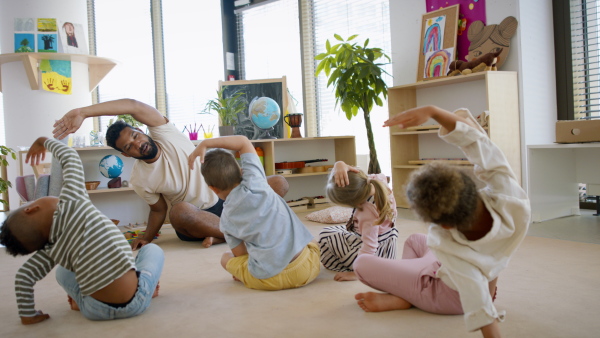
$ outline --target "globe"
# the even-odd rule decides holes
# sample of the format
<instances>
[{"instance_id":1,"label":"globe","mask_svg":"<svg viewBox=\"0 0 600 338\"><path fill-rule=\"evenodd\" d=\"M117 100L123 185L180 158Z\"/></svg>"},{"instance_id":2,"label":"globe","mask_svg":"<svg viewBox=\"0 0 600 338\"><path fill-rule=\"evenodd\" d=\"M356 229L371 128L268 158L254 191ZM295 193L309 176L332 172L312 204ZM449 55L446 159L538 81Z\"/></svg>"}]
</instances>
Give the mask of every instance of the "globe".
<instances>
[{"instance_id":1,"label":"globe","mask_svg":"<svg viewBox=\"0 0 600 338\"><path fill-rule=\"evenodd\" d=\"M281 111L279 106L276 101L268 97L257 97L252 100L249 105L249 115L251 120L255 126L259 128L264 130L268 130L275 126L279 120L281 116ZM270 136L268 132L263 138L276 138L271 136Z\"/></svg>"},{"instance_id":2,"label":"globe","mask_svg":"<svg viewBox=\"0 0 600 338\"><path fill-rule=\"evenodd\" d=\"M102 158L99 163L99 168L100 172L104 177L109 178L115 178L119 177L122 173L123 169L123 162L118 156L114 155L107 155Z\"/></svg>"}]
</instances>

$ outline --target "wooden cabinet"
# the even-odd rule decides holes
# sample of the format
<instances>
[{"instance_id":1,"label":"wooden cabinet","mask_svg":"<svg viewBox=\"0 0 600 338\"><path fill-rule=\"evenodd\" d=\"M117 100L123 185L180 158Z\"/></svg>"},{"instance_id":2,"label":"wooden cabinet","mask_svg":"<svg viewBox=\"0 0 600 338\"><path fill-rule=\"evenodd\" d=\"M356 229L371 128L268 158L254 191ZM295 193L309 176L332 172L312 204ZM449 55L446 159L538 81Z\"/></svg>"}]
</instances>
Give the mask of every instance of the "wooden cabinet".
<instances>
[{"instance_id":1,"label":"wooden cabinet","mask_svg":"<svg viewBox=\"0 0 600 338\"><path fill-rule=\"evenodd\" d=\"M319 162L308 164L316 166L332 165L337 161L343 161L350 165L356 165L356 148L354 136L336 136L332 137L296 138L283 139L251 140L254 145L263 149L264 155L265 172L267 176L276 174L275 163L284 162L301 161L315 159L327 159L327 162ZM288 201L308 196L312 197L315 196L324 195L324 190L328 171L322 172L285 174L284 176L288 181L290 185L289 191L285 198Z\"/></svg>"},{"instance_id":2,"label":"wooden cabinet","mask_svg":"<svg viewBox=\"0 0 600 338\"><path fill-rule=\"evenodd\" d=\"M487 130L491 139L505 154L519 181L521 180L521 152L517 73L508 71L491 71L467 75L451 77L388 88L388 108L390 117L409 109L422 105L433 104L450 111L460 107L468 108L475 117L487 110L489 114L489 126ZM392 183L398 207L409 208L404 193L404 187L411 172L420 166L413 163L424 158L463 158L462 152L448 145L437 137L438 128L434 127L435 121L428 121L428 128L416 129L418 128L401 129L395 126L390 128L390 145L392 169ZM459 105L449 103L454 98L459 99Z\"/></svg>"}]
</instances>

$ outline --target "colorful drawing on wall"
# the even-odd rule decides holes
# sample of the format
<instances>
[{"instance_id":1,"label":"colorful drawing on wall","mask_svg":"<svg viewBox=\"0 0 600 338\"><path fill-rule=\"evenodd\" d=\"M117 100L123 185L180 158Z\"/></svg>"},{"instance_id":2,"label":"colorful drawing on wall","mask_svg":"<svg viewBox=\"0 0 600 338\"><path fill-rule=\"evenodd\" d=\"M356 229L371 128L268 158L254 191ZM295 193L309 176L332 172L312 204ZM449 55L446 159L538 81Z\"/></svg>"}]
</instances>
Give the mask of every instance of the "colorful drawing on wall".
<instances>
[{"instance_id":1,"label":"colorful drawing on wall","mask_svg":"<svg viewBox=\"0 0 600 338\"><path fill-rule=\"evenodd\" d=\"M61 44L60 45L59 51L66 53L79 54L89 54L85 37L83 26L80 24L69 22L61 22L59 31L60 39Z\"/></svg>"},{"instance_id":2,"label":"colorful drawing on wall","mask_svg":"<svg viewBox=\"0 0 600 338\"><path fill-rule=\"evenodd\" d=\"M14 31L17 32L34 32L36 29L35 25L34 21L35 22L33 18L15 18L14 21Z\"/></svg>"},{"instance_id":3,"label":"colorful drawing on wall","mask_svg":"<svg viewBox=\"0 0 600 338\"><path fill-rule=\"evenodd\" d=\"M426 28L424 37L423 46L423 55L431 52L437 51L442 49L442 39L444 35L444 29L446 20L445 16L439 16L439 17L428 19L425 25Z\"/></svg>"},{"instance_id":4,"label":"colorful drawing on wall","mask_svg":"<svg viewBox=\"0 0 600 338\"><path fill-rule=\"evenodd\" d=\"M66 95L71 95L72 91L71 65L71 61L55 60L41 60L39 66L42 73L42 86L44 90Z\"/></svg>"},{"instance_id":5,"label":"colorful drawing on wall","mask_svg":"<svg viewBox=\"0 0 600 338\"><path fill-rule=\"evenodd\" d=\"M37 27L39 32L57 32L57 23L56 18L38 18L37 21Z\"/></svg>"},{"instance_id":6,"label":"colorful drawing on wall","mask_svg":"<svg viewBox=\"0 0 600 338\"><path fill-rule=\"evenodd\" d=\"M57 53L57 34L38 34L37 45L38 46L37 51L40 52Z\"/></svg>"},{"instance_id":7,"label":"colorful drawing on wall","mask_svg":"<svg viewBox=\"0 0 600 338\"><path fill-rule=\"evenodd\" d=\"M453 61L456 45L458 26L458 5L454 5L440 10L424 14L421 23L421 30L419 54L419 61L417 71L417 81L422 81L442 76L446 76L449 64Z\"/></svg>"},{"instance_id":8,"label":"colorful drawing on wall","mask_svg":"<svg viewBox=\"0 0 600 338\"><path fill-rule=\"evenodd\" d=\"M467 61L468 50L470 43L467 36L468 29L471 24L476 21L481 21L486 25L486 11L485 0L426 0L426 10L429 12L455 5L459 5L459 15L457 45L456 51L457 59L464 61Z\"/></svg>"},{"instance_id":9,"label":"colorful drawing on wall","mask_svg":"<svg viewBox=\"0 0 600 338\"><path fill-rule=\"evenodd\" d=\"M454 48L449 48L426 53L425 58L426 61L424 71L423 78L426 79L436 77L444 76L448 72L448 68L450 63L453 59L454 55Z\"/></svg>"},{"instance_id":10,"label":"colorful drawing on wall","mask_svg":"<svg viewBox=\"0 0 600 338\"><path fill-rule=\"evenodd\" d=\"M35 52L35 35L31 33L14 33L14 52L17 53Z\"/></svg>"}]
</instances>

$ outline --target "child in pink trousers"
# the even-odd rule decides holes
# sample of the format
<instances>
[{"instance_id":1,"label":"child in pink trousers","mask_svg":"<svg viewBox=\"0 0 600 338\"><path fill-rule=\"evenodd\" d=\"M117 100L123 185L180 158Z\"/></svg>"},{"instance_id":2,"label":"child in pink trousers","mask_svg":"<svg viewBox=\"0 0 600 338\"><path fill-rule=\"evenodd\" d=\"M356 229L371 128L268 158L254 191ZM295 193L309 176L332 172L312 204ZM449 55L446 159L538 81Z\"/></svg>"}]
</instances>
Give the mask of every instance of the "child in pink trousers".
<instances>
[{"instance_id":1,"label":"child in pink trousers","mask_svg":"<svg viewBox=\"0 0 600 338\"><path fill-rule=\"evenodd\" d=\"M427 235L417 234L411 236L405 241L402 260L388 260L371 256L360 256L355 260L354 269L359 279L366 284L387 293L359 293L355 297L363 310L370 312L404 309L414 306L429 312L441 314L463 314L468 331L481 330L484 337L500 337L499 323L504 320L505 311L497 311L493 303L498 275L505 268L527 233L531 212L528 198L500 149L492 142L467 109L460 109L452 113L434 106L426 106L409 110L388 119L383 125L404 128L420 125L432 118L441 125L439 137L448 143L459 147L474 166L473 174L485 186L479 190L470 176L455 167L440 163L429 164L412 173L406 188L406 194L411 207L421 220L431 224Z\"/></svg>"}]
</instances>

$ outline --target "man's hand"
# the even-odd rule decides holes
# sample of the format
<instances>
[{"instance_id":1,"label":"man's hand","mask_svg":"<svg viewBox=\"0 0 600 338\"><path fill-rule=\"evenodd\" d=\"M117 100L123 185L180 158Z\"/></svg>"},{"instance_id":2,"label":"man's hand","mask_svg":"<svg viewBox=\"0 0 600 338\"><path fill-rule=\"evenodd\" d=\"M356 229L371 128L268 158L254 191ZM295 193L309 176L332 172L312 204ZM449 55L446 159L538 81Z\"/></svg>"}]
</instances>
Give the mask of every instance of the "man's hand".
<instances>
[{"instance_id":1,"label":"man's hand","mask_svg":"<svg viewBox=\"0 0 600 338\"><path fill-rule=\"evenodd\" d=\"M36 311L36 315L32 317L21 317L21 321L23 325L29 325L41 322L45 320L50 318L49 314L45 314L41 311L37 310L39 311Z\"/></svg>"},{"instance_id":2,"label":"man's hand","mask_svg":"<svg viewBox=\"0 0 600 338\"><path fill-rule=\"evenodd\" d=\"M193 152L189 155L188 160L188 164L191 170L195 169L194 168L194 163L196 158L200 156L200 162L204 164L204 158L207 148L207 147L203 145L204 141L197 145L197 146Z\"/></svg>"},{"instance_id":3,"label":"man's hand","mask_svg":"<svg viewBox=\"0 0 600 338\"><path fill-rule=\"evenodd\" d=\"M135 238L131 243L131 247L134 251L139 249L147 244L151 243L150 242L142 238Z\"/></svg>"},{"instance_id":4,"label":"man's hand","mask_svg":"<svg viewBox=\"0 0 600 338\"><path fill-rule=\"evenodd\" d=\"M338 187L343 187L349 184L348 171L353 172L360 172L360 170L354 167L347 165L344 161L339 161L334 164L333 173L335 182Z\"/></svg>"},{"instance_id":5,"label":"man's hand","mask_svg":"<svg viewBox=\"0 0 600 338\"><path fill-rule=\"evenodd\" d=\"M68 135L77 131L81 126L85 118L80 108L78 108L70 111L63 116L60 120L56 121L54 125L53 136L59 140L64 138Z\"/></svg>"},{"instance_id":6,"label":"man's hand","mask_svg":"<svg viewBox=\"0 0 600 338\"><path fill-rule=\"evenodd\" d=\"M29 163L33 166L38 164L45 159L45 155L47 151L44 145L45 141L49 138L45 137L40 137L36 139L30 148L26 156L25 163Z\"/></svg>"}]
</instances>

